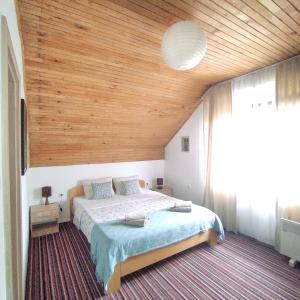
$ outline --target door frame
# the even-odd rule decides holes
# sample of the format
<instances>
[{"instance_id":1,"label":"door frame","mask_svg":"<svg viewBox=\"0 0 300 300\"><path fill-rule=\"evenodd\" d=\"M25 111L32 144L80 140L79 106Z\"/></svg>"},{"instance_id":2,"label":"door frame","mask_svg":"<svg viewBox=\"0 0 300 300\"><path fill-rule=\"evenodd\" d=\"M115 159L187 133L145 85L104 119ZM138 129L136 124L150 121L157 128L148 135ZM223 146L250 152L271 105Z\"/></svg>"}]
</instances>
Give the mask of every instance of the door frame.
<instances>
[{"instance_id":1,"label":"door frame","mask_svg":"<svg viewBox=\"0 0 300 300\"><path fill-rule=\"evenodd\" d=\"M1 140L0 151L0 220L3 220L2 225L0 221L0 264L2 270L5 270L5 274L0 275L0 291L1 299L23 299L22 264L22 232L21 195L20 148L20 76L6 19L4 16L0 16L0 52L1 56L0 67L0 119L1 131L0 136ZM14 103L11 103L11 91L9 91L9 74L14 88ZM10 126L14 126L14 137L10 136ZM10 163L10 159L14 161L14 165ZM12 200L12 191L15 196ZM13 182L10 181L12 175L13 177ZM13 139L14 145L10 144Z\"/></svg>"}]
</instances>

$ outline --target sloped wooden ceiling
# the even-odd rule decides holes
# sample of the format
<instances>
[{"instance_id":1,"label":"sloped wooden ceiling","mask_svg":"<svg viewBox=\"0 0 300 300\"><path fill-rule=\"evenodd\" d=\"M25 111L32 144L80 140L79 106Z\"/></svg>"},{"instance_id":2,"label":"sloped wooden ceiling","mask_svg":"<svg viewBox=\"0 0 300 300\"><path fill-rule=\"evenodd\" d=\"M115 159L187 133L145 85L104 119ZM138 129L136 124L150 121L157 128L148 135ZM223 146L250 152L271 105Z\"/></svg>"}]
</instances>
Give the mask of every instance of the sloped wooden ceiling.
<instances>
[{"instance_id":1,"label":"sloped wooden ceiling","mask_svg":"<svg viewBox=\"0 0 300 300\"><path fill-rule=\"evenodd\" d=\"M247 0L243 1L233 0L169 0L165 1L155 0L144 1L138 0L19 0L19 7L22 35L25 51L26 84L29 118L30 166L41 166L160 159L164 158L164 147L199 103L199 97L212 84L274 63L298 54L300 49L300 0ZM179 20L196 20L206 32L208 41L208 50L201 64L193 70L184 72L171 70L164 64L160 52L161 39L167 27Z\"/></svg>"}]
</instances>

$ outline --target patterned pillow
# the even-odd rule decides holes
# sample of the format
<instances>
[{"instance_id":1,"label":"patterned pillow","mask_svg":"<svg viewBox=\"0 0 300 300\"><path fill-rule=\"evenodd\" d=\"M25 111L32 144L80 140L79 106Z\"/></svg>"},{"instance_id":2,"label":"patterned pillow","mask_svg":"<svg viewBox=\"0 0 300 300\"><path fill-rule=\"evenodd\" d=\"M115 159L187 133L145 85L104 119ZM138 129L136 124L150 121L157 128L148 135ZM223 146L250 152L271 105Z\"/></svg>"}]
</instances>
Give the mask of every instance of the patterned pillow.
<instances>
[{"instance_id":1,"label":"patterned pillow","mask_svg":"<svg viewBox=\"0 0 300 300\"><path fill-rule=\"evenodd\" d=\"M103 183L92 183L93 195L92 199L103 199L110 198L113 196L112 191L111 182L105 182Z\"/></svg>"},{"instance_id":2,"label":"patterned pillow","mask_svg":"<svg viewBox=\"0 0 300 300\"><path fill-rule=\"evenodd\" d=\"M93 199L93 194L92 183L103 183L110 182L111 184L111 189L112 187L112 177L105 177L103 178L92 179L86 180L81 180L81 183L83 186L85 197L88 199ZM114 196L114 192L112 188L112 193Z\"/></svg>"},{"instance_id":3,"label":"patterned pillow","mask_svg":"<svg viewBox=\"0 0 300 300\"><path fill-rule=\"evenodd\" d=\"M141 192L140 189L139 185L139 181L136 179L132 179L134 180L122 181L120 183L120 191L121 195L128 195L137 194Z\"/></svg>"},{"instance_id":4,"label":"patterned pillow","mask_svg":"<svg viewBox=\"0 0 300 300\"><path fill-rule=\"evenodd\" d=\"M113 181L116 192L116 194L121 194L121 182L123 181L127 181L137 179L138 181L138 175L134 175L132 176L120 177L116 177L112 179Z\"/></svg>"}]
</instances>

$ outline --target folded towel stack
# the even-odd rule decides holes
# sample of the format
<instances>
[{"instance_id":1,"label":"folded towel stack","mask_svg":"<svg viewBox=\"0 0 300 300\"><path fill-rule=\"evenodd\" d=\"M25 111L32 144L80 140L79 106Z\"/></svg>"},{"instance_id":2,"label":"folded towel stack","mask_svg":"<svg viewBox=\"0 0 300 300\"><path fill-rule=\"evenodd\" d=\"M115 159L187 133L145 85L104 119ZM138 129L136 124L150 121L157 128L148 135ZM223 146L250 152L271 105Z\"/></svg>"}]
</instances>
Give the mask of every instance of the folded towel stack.
<instances>
[{"instance_id":1,"label":"folded towel stack","mask_svg":"<svg viewBox=\"0 0 300 300\"><path fill-rule=\"evenodd\" d=\"M149 218L144 214L141 213L137 214L129 214L125 216L125 224L131 226L140 227L144 227L149 220Z\"/></svg>"},{"instance_id":2,"label":"folded towel stack","mask_svg":"<svg viewBox=\"0 0 300 300\"><path fill-rule=\"evenodd\" d=\"M190 201L182 201L178 202L175 202L174 207L173 207L169 210L176 212L191 212L192 210L192 202Z\"/></svg>"}]
</instances>

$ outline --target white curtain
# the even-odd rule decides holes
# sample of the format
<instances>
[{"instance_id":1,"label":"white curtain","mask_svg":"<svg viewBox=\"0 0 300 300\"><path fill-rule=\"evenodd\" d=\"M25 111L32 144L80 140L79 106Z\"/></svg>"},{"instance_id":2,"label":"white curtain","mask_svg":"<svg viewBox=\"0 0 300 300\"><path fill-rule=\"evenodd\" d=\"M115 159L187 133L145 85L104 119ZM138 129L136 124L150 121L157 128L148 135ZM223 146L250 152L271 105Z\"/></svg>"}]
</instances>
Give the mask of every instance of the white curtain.
<instances>
[{"instance_id":1,"label":"white curtain","mask_svg":"<svg viewBox=\"0 0 300 300\"><path fill-rule=\"evenodd\" d=\"M255 238L266 243L274 244L275 240L276 220L276 176L277 172L276 159L276 104L275 81L275 68L269 68L262 71L232 80L232 96L233 118L235 126L235 161L236 175L235 188L237 204L237 227L239 232Z\"/></svg>"},{"instance_id":2,"label":"white curtain","mask_svg":"<svg viewBox=\"0 0 300 300\"><path fill-rule=\"evenodd\" d=\"M232 122L231 87L230 82L213 87L203 98L203 125L205 172L205 176L203 176L205 189L204 194L204 205L216 212L222 221L224 226L227 230L236 230L236 206L235 195L233 191L233 179L234 171L232 167L233 153L232 135L233 131Z\"/></svg>"},{"instance_id":3,"label":"white curtain","mask_svg":"<svg viewBox=\"0 0 300 300\"><path fill-rule=\"evenodd\" d=\"M300 132L300 55L283 63L278 66L276 72L276 86L277 96L278 118L278 125L277 129L278 137L277 151L278 159L278 174L277 189L278 193L277 220L277 229L280 225L280 218L283 217L300 222L300 140L299 130ZM279 230L277 230L277 238L276 245L279 248Z\"/></svg>"},{"instance_id":4,"label":"white curtain","mask_svg":"<svg viewBox=\"0 0 300 300\"><path fill-rule=\"evenodd\" d=\"M284 217L300 222L300 75L300 55L281 64L251 74L234 79L231 83L225 83L212 87L203 98L203 147L205 155L204 198L204 204L216 212L220 217L226 229L240 232L259 240L278 247L280 238L279 234L280 218Z\"/></svg>"}]
</instances>

